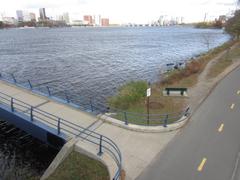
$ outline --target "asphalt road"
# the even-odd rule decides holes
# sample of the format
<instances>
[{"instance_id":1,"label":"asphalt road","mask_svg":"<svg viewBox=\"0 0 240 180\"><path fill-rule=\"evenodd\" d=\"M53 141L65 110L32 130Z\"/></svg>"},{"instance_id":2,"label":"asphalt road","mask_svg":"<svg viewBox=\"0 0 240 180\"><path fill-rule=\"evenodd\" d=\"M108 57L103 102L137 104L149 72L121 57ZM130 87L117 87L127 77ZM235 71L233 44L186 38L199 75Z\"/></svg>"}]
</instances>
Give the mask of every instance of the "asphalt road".
<instances>
[{"instance_id":1,"label":"asphalt road","mask_svg":"<svg viewBox=\"0 0 240 180\"><path fill-rule=\"evenodd\" d=\"M240 161L239 157L240 147L240 68L238 68L221 81L211 94L194 114L188 124L169 144L141 174L137 179L140 180L240 180Z\"/></svg>"}]
</instances>

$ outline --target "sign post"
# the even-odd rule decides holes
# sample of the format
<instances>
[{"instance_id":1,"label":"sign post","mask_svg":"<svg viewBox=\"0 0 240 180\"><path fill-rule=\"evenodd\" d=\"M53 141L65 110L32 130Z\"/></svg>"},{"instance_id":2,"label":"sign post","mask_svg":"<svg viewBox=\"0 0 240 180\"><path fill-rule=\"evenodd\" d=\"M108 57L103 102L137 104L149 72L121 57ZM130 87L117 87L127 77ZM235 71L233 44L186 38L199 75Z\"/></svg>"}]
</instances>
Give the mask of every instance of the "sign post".
<instances>
[{"instance_id":1,"label":"sign post","mask_svg":"<svg viewBox=\"0 0 240 180\"><path fill-rule=\"evenodd\" d=\"M151 95L151 88L148 88L147 91L147 122L149 126L149 99ZM149 84L150 84L150 83L149 82Z\"/></svg>"}]
</instances>

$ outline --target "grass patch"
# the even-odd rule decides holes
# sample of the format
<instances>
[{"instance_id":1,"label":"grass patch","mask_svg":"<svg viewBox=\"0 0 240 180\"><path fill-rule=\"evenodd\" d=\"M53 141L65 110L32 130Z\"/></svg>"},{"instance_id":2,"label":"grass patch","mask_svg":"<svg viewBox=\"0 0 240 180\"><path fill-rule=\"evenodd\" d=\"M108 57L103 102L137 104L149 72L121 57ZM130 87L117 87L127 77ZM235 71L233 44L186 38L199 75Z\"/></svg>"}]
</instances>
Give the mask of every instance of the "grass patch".
<instances>
[{"instance_id":1,"label":"grass patch","mask_svg":"<svg viewBox=\"0 0 240 180\"><path fill-rule=\"evenodd\" d=\"M60 165L55 171L47 180L109 180L109 175L106 167L100 162L90 158L77 152L73 151Z\"/></svg>"},{"instance_id":2,"label":"grass patch","mask_svg":"<svg viewBox=\"0 0 240 180\"><path fill-rule=\"evenodd\" d=\"M110 107L119 108L117 109L127 110L131 105L135 104L143 98L144 98L146 93L147 87L148 87L147 82L143 81L132 81L126 84L121 87L120 88L117 95L113 97L110 98L108 102L109 102Z\"/></svg>"},{"instance_id":3,"label":"grass patch","mask_svg":"<svg viewBox=\"0 0 240 180\"><path fill-rule=\"evenodd\" d=\"M235 48L230 50L222 57L211 67L207 76L210 78L213 78L217 76L233 63L235 59L240 58L240 47L239 45Z\"/></svg>"},{"instance_id":4,"label":"grass patch","mask_svg":"<svg viewBox=\"0 0 240 180\"><path fill-rule=\"evenodd\" d=\"M166 116L166 114L178 112L181 112L186 105L185 102L185 98L181 97L171 97L163 96L162 94L163 88L160 88L156 85L152 85L151 89L152 89L151 97L150 97L149 101L150 125L158 125L163 124L163 122ZM123 121L127 120L124 118L127 118L129 124L130 123L142 125L146 125L148 123L147 120L148 119L147 112L147 103L146 92L145 90L144 96L134 103L130 103L128 107L128 108L123 111L120 111L115 114L112 114L112 117ZM170 117L168 123L172 123L172 122L176 121L176 119L172 119ZM123 113L126 112L126 114Z\"/></svg>"}]
</instances>

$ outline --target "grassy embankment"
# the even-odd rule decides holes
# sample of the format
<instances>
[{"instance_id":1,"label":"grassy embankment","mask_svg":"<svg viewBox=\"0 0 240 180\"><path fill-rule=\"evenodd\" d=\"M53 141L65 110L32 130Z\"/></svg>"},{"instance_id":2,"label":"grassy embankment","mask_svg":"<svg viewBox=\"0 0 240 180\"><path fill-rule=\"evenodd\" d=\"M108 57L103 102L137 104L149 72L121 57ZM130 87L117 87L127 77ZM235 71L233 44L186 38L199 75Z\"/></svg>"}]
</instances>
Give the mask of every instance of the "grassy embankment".
<instances>
[{"instance_id":1,"label":"grassy embankment","mask_svg":"<svg viewBox=\"0 0 240 180\"><path fill-rule=\"evenodd\" d=\"M109 176L107 168L100 162L90 158L77 152L73 152L69 154L69 155L60 165L55 171L47 180L108 180Z\"/></svg>"},{"instance_id":2,"label":"grassy embankment","mask_svg":"<svg viewBox=\"0 0 240 180\"><path fill-rule=\"evenodd\" d=\"M205 67L209 61L218 55L218 54L232 46L235 42L228 42L200 56L196 59L188 62L185 68L171 71L165 74L162 81L151 85L152 90L152 94L150 98L150 114L165 114L169 113L180 112L187 106L185 97L168 97L162 95L162 91L167 87L184 87L188 88L192 87L197 83L198 77ZM136 113L147 113L146 102L146 95L147 83L143 81L139 81L137 82L130 82L120 88L117 95L109 99L109 106L115 108L120 109L124 111ZM128 121L134 123L143 124L147 124L146 116L144 117L141 116L128 114ZM214 70L214 72L220 71L221 72L225 66L230 65L223 60L222 60L219 66L217 62L216 67L222 66L217 70ZM112 117L122 120L124 120L124 113L118 113ZM229 57L233 56L231 50L228 55ZM157 121L153 123L161 124L163 122ZM234 51L233 54L237 54L240 52Z\"/></svg>"},{"instance_id":3,"label":"grassy embankment","mask_svg":"<svg viewBox=\"0 0 240 180\"><path fill-rule=\"evenodd\" d=\"M238 45L234 48L231 49L222 57L214 64L215 65L211 67L209 72L207 76L209 77L207 78L213 78L217 76L222 72L229 66L235 62L233 61L239 60L240 58L240 45L238 42Z\"/></svg>"}]
</instances>

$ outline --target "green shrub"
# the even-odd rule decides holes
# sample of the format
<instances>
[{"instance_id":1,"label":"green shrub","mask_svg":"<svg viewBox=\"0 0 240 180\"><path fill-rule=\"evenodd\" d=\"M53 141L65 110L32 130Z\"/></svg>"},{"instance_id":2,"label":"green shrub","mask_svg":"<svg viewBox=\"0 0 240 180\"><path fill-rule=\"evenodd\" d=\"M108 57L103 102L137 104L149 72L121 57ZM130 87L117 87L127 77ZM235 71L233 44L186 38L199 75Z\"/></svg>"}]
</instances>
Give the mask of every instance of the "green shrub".
<instances>
[{"instance_id":1,"label":"green shrub","mask_svg":"<svg viewBox=\"0 0 240 180\"><path fill-rule=\"evenodd\" d=\"M108 102L110 107L116 108L124 110L128 109L130 105L135 103L139 101L146 96L146 91L148 87L147 82L143 81L132 81L128 83L119 88L119 90L117 95L110 98Z\"/></svg>"}]
</instances>

